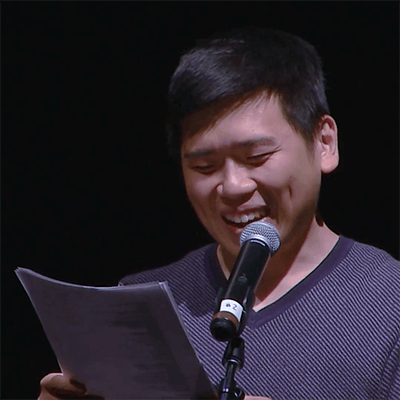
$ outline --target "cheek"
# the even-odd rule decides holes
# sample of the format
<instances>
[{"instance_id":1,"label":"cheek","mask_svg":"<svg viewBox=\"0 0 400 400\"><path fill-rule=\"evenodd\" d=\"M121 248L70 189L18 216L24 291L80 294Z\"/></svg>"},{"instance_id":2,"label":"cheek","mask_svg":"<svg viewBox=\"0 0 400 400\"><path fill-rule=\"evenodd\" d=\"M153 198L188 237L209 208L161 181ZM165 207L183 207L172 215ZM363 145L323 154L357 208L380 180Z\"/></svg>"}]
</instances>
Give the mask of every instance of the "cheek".
<instances>
[{"instance_id":1,"label":"cheek","mask_svg":"<svg viewBox=\"0 0 400 400\"><path fill-rule=\"evenodd\" d=\"M275 162L268 165L268 169L264 173L264 181L268 183L271 187L278 189L280 188L304 186L306 188L311 185L313 185L320 180L321 173L316 165L315 161L309 159L304 152L289 152L286 154L282 154L280 158Z\"/></svg>"},{"instance_id":2,"label":"cheek","mask_svg":"<svg viewBox=\"0 0 400 400\"><path fill-rule=\"evenodd\" d=\"M258 186L262 196L272 208L286 208L291 209L306 206L301 204L313 202L318 196L321 178L320 172L316 169L306 160L300 160L295 157L282 159L274 165L270 164L268 169L261 171L257 176Z\"/></svg>"},{"instance_id":3,"label":"cheek","mask_svg":"<svg viewBox=\"0 0 400 400\"><path fill-rule=\"evenodd\" d=\"M300 216L309 216L313 214L317 205L320 185L320 176L314 171L303 171L304 173L295 173L289 176L288 179L287 184L281 193L281 199L283 207L290 216L297 219Z\"/></svg>"},{"instance_id":4,"label":"cheek","mask_svg":"<svg viewBox=\"0 0 400 400\"><path fill-rule=\"evenodd\" d=\"M274 164L271 163L261 168L253 175L256 182L259 188L264 191L278 192L288 185L290 181L291 175L291 171L287 164L283 164L278 162Z\"/></svg>"},{"instance_id":5,"label":"cheek","mask_svg":"<svg viewBox=\"0 0 400 400\"><path fill-rule=\"evenodd\" d=\"M209 208L214 198L214 191L213 186L211 181L207 179L199 179L191 173L185 175L185 181L186 191L189 199L193 206L196 210Z\"/></svg>"}]
</instances>

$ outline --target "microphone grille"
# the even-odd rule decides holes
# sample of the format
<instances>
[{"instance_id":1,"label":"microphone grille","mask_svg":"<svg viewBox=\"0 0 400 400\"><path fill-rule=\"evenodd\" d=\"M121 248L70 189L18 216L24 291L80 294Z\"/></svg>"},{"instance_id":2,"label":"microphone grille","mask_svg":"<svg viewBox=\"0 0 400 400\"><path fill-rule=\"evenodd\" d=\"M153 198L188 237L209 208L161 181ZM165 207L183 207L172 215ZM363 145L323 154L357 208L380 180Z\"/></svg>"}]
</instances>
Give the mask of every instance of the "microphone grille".
<instances>
[{"instance_id":1,"label":"microphone grille","mask_svg":"<svg viewBox=\"0 0 400 400\"><path fill-rule=\"evenodd\" d=\"M280 245L280 239L279 234L276 228L271 224L265 222L257 221L246 226L242 232L240 236L240 245L243 245L244 242L254 237L262 238L269 248L272 255L279 249Z\"/></svg>"}]
</instances>

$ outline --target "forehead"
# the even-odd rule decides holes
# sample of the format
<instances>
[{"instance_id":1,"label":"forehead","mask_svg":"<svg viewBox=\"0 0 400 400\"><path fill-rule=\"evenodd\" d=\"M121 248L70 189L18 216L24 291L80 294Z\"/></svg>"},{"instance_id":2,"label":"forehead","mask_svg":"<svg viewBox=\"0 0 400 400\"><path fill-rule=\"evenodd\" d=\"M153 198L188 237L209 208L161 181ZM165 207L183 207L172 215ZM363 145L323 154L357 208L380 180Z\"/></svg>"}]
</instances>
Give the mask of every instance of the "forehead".
<instances>
[{"instance_id":1,"label":"forehead","mask_svg":"<svg viewBox=\"0 0 400 400\"><path fill-rule=\"evenodd\" d=\"M205 128L200 128L202 124L202 115L199 114L192 117L186 124L187 132L184 132L184 138L182 144L183 153L190 151L198 151L210 149L240 145L246 147L257 145L267 145L271 146L275 145L295 133L284 117L278 99L273 96L268 99L262 98L250 101L231 111L226 113L216 121ZM191 134L187 134L188 130Z\"/></svg>"}]
</instances>

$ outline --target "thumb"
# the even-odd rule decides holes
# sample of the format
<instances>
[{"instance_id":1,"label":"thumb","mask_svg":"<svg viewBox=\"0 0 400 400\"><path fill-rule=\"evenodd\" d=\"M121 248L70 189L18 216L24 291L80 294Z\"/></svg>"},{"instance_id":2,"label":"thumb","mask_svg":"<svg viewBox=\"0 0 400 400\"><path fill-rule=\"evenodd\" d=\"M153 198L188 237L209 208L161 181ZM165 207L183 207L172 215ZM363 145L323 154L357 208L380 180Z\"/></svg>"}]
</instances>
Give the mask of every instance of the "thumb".
<instances>
[{"instance_id":1,"label":"thumb","mask_svg":"<svg viewBox=\"0 0 400 400\"><path fill-rule=\"evenodd\" d=\"M41 391L40 395L38 400L46 400L69 399L100 399L105 400L102 396L87 393L86 386L82 383L75 381L75 380L66 378L62 373L51 373L46 376L40 381Z\"/></svg>"}]
</instances>

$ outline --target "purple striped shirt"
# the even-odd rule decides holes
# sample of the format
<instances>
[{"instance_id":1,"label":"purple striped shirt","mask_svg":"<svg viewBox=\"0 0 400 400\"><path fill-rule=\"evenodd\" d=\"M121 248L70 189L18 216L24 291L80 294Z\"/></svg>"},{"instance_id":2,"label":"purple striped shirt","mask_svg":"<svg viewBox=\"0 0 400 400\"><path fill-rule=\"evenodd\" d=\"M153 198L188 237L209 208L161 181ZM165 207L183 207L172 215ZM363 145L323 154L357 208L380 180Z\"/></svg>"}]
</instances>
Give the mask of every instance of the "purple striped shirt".
<instances>
[{"instance_id":1,"label":"purple striped shirt","mask_svg":"<svg viewBox=\"0 0 400 400\"><path fill-rule=\"evenodd\" d=\"M384 251L341 236L335 247L321 264L309 275L278 300L257 312L252 311L242 336L245 341L245 366L236 375L237 382L248 395L268 396L275 400L400 400L400 263ZM216 252L217 245L213 243L192 252L179 261L167 266L127 276L120 281L120 285L136 284L154 281L167 281L178 305L186 327L199 358L212 382L217 385L225 372L221 362L226 345L214 339L209 331L217 290L227 282L217 261Z\"/></svg>"}]
</instances>

